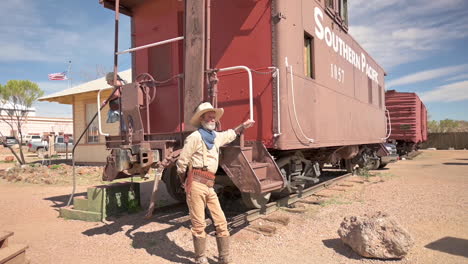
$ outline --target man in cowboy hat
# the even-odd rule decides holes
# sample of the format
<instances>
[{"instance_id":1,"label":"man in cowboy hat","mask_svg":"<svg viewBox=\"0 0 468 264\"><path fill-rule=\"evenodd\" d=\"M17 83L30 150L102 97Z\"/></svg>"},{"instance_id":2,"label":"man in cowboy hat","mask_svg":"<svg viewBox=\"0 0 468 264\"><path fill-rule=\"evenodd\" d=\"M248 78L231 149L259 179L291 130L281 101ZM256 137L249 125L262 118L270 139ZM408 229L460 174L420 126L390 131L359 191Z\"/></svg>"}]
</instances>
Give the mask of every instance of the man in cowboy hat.
<instances>
[{"instance_id":1,"label":"man in cowboy hat","mask_svg":"<svg viewBox=\"0 0 468 264\"><path fill-rule=\"evenodd\" d=\"M215 132L216 122L220 119L224 112L223 108L214 108L209 102L204 102L198 106L190 122L194 126L199 128L188 136L185 141L183 149L177 162L177 172L180 178L184 181L188 207L189 208L192 226L191 230L193 237L196 263L208 263L204 253L206 241L205 225L205 208L208 207L212 216L216 230L216 238L219 255L219 263L231 263L229 257L229 233L226 219L220 205L217 195L213 189L215 174L218 168L219 152L220 147L233 141L240 132L244 129L252 126L254 121L248 120L234 129L230 129L223 132ZM188 175L184 178L187 168L189 168Z\"/></svg>"}]
</instances>

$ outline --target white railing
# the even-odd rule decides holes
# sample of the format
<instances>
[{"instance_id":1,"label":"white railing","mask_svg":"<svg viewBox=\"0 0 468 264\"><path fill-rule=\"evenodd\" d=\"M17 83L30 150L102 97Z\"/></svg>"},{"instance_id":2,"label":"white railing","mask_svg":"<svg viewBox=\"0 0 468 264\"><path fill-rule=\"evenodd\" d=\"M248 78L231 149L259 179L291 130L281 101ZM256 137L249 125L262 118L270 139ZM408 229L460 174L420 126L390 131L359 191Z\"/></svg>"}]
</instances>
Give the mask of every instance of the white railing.
<instances>
[{"instance_id":1,"label":"white railing","mask_svg":"<svg viewBox=\"0 0 468 264\"><path fill-rule=\"evenodd\" d=\"M387 118L387 123L386 121L387 125L386 129L387 131L387 136L381 140L386 140L390 137L392 130L390 114L388 109L385 110L385 111Z\"/></svg>"},{"instance_id":2,"label":"white railing","mask_svg":"<svg viewBox=\"0 0 468 264\"><path fill-rule=\"evenodd\" d=\"M244 66L232 66L234 67L230 67L219 69L219 72L222 72L236 70L244 70L248 73L249 83L249 102L250 116L250 120L254 121L253 114L253 86L252 75L251 71L248 67Z\"/></svg>"},{"instance_id":3,"label":"white railing","mask_svg":"<svg viewBox=\"0 0 468 264\"><path fill-rule=\"evenodd\" d=\"M161 45L178 41L185 39L183 38L185 37L181 36L179 37L178 37L161 41L150 44L145 45L133 48L118 52L115 53L118 55L123 54L139 50L152 47Z\"/></svg>"},{"instance_id":4,"label":"white railing","mask_svg":"<svg viewBox=\"0 0 468 264\"><path fill-rule=\"evenodd\" d=\"M101 104L101 92L106 89L109 89L107 88L103 88L99 90L97 96L97 104L98 112L97 110L98 116L98 128L99 134L105 136L109 136L109 134L107 133L103 133L102 129L101 120L101 112L100 108Z\"/></svg>"}]
</instances>

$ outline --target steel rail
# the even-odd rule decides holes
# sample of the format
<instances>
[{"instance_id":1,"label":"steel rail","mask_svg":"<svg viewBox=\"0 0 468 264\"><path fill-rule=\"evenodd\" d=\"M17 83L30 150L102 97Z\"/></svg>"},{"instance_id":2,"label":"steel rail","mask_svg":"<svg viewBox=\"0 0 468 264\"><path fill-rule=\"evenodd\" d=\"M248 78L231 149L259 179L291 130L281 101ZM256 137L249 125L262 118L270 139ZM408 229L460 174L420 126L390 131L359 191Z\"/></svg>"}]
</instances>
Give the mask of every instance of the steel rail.
<instances>
[{"instance_id":1,"label":"steel rail","mask_svg":"<svg viewBox=\"0 0 468 264\"><path fill-rule=\"evenodd\" d=\"M282 207L285 207L295 203L300 200L310 196L321 190L325 189L343 180L353 176L352 172L347 174L334 178L312 186L308 188L301 191L300 193L292 194L288 196L267 204L265 207L258 209L254 209L229 218L228 221L228 225L231 229L234 228L239 227L260 218L270 214L278 210Z\"/></svg>"}]
</instances>

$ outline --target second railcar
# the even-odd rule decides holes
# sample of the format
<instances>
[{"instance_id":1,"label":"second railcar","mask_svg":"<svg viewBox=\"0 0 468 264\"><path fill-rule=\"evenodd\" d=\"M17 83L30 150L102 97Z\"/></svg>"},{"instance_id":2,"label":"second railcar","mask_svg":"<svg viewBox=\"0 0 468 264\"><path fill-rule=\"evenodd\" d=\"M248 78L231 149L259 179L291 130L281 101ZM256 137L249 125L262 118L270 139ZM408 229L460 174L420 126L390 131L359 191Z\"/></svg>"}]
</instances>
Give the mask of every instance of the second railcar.
<instances>
[{"instance_id":1,"label":"second railcar","mask_svg":"<svg viewBox=\"0 0 468 264\"><path fill-rule=\"evenodd\" d=\"M113 180L122 171L139 170L142 174L151 165L160 162L182 147L184 137L194 129L188 123L194 108L202 101L211 101L215 106L224 108L225 112L220 125L223 129L233 127L248 118L252 118L257 122L236 145L226 146L222 152L219 182L237 187L251 206L258 206L258 201L268 199L269 193L286 188L290 191L309 182L316 182L324 163L340 163L345 159L348 167L377 158L376 153L387 136L384 94L384 70L375 61L348 33L346 1L329 0L325 1L247 0L225 1L218 0L180 1L120 0L120 11L130 15L132 20L132 44L139 46L183 36L183 41L138 50L133 53L133 71L137 77L146 72L160 81L168 78L168 83L147 85L152 78L145 76L135 78L134 82L122 87L123 126L132 128L130 136L128 129L120 134L107 137L107 146L114 151L109 158L106 179ZM166 168L164 178L173 197L184 198L172 168ZM100 0L105 7L115 8L115 0ZM152 89L157 92L144 92Z\"/></svg>"},{"instance_id":2,"label":"second railcar","mask_svg":"<svg viewBox=\"0 0 468 264\"><path fill-rule=\"evenodd\" d=\"M385 101L391 120L391 133L389 140L396 143L398 154L404 155L419 148L419 145L427 140L427 110L424 104L416 93L404 92L398 92L394 90L390 90L385 93Z\"/></svg>"}]
</instances>

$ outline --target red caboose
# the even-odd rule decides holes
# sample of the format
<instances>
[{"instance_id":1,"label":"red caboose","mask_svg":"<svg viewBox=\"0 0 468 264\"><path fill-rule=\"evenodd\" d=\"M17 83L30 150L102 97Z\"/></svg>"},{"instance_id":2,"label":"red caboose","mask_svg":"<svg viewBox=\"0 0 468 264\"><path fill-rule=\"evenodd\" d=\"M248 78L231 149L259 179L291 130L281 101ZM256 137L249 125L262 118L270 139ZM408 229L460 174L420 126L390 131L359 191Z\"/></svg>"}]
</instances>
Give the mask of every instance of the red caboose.
<instances>
[{"instance_id":1,"label":"red caboose","mask_svg":"<svg viewBox=\"0 0 468 264\"><path fill-rule=\"evenodd\" d=\"M122 171L145 174L148 168L171 158L171 153L181 148L185 137L195 129L188 124L193 110L201 101L210 101L216 107L224 107L225 113L220 125L222 129L231 128L250 117L257 122L238 142L223 149L218 182L224 186L231 185L239 189L249 206L258 206L258 201L268 197L271 192L286 188L291 191L310 182L316 182L324 162L337 164L346 159L349 166L377 158L376 153L387 137L384 94L384 71L348 33L347 2L334 0L324 1L248 0L153 1L149 0L120 0L118 11L131 16L132 22L132 64L135 80L122 88L122 125L128 129L120 134L107 136L107 146L114 151L108 159L105 178L109 180L122 176ZM184 198L172 169L167 167L163 177L174 197ZM99 0L105 7L115 9L115 0Z\"/></svg>"},{"instance_id":2,"label":"red caboose","mask_svg":"<svg viewBox=\"0 0 468 264\"><path fill-rule=\"evenodd\" d=\"M421 143L427 140L427 111L425 106L416 93L400 92L393 90L388 90L385 95L385 102L391 118L391 134L388 140L396 141L397 150L401 156L417 149Z\"/></svg>"}]
</instances>

